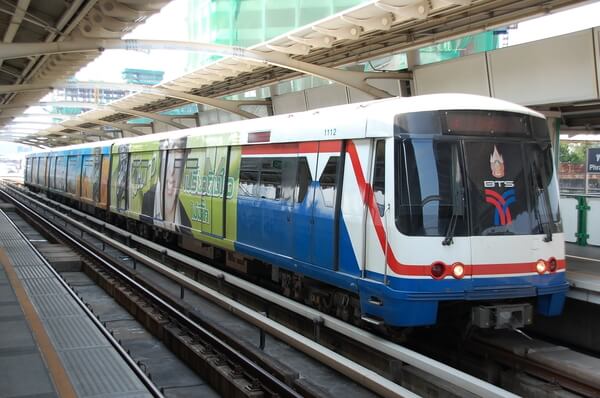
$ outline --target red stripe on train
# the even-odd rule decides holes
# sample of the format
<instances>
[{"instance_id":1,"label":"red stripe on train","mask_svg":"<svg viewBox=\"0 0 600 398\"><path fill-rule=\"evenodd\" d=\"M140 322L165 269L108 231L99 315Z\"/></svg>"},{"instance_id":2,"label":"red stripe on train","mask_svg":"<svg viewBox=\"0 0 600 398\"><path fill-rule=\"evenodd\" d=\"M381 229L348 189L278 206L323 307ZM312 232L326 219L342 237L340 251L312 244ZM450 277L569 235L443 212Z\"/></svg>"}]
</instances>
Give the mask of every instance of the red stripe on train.
<instances>
[{"instance_id":1,"label":"red stripe on train","mask_svg":"<svg viewBox=\"0 0 600 398\"><path fill-rule=\"evenodd\" d=\"M336 141L319 141L283 144L270 144L248 145L242 147L242 155L283 155L287 154L327 152L328 153L341 151L342 142L338 140Z\"/></svg>"}]
</instances>

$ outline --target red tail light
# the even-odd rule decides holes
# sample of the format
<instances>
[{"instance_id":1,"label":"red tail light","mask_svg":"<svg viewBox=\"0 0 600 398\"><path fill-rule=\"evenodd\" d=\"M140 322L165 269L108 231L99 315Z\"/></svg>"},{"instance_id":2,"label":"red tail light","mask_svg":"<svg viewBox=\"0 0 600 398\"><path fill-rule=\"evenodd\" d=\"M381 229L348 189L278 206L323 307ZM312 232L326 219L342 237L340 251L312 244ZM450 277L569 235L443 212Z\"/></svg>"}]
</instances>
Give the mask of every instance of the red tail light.
<instances>
[{"instance_id":1,"label":"red tail light","mask_svg":"<svg viewBox=\"0 0 600 398\"><path fill-rule=\"evenodd\" d=\"M441 262L436 262L431 265L431 275L436 279L438 279L444 276L446 268L445 264Z\"/></svg>"},{"instance_id":2,"label":"red tail light","mask_svg":"<svg viewBox=\"0 0 600 398\"><path fill-rule=\"evenodd\" d=\"M548 262L549 266L549 270L552 272L555 272L557 269L558 263L557 265L557 260L553 257L551 258L550 258Z\"/></svg>"}]
</instances>

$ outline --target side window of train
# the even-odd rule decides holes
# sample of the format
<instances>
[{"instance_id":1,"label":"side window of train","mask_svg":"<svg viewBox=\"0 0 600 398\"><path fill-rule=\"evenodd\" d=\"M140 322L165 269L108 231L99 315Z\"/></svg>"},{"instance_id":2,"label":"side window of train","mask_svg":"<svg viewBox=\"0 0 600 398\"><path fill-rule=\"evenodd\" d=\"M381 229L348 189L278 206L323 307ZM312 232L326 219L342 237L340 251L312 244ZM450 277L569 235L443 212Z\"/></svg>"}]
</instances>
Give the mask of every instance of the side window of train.
<instances>
[{"instance_id":1,"label":"side window of train","mask_svg":"<svg viewBox=\"0 0 600 398\"><path fill-rule=\"evenodd\" d=\"M329 158L329 159L325 167L319 180L321 191L323 195L324 205L328 207L334 207L335 203L336 194L337 176L337 172L339 160L339 156L333 156Z\"/></svg>"},{"instance_id":2,"label":"side window of train","mask_svg":"<svg viewBox=\"0 0 600 398\"><path fill-rule=\"evenodd\" d=\"M376 143L374 164L373 183L373 190L380 216L383 217L385 211L384 207L385 203L385 140L378 140Z\"/></svg>"},{"instance_id":3,"label":"side window of train","mask_svg":"<svg viewBox=\"0 0 600 398\"><path fill-rule=\"evenodd\" d=\"M293 201L296 182L296 170L297 158L293 157L267 157L263 158L243 158L241 162L239 184L239 196L258 197L262 199L274 200Z\"/></svg>"},{"instance_id":4,"label":"side window of train","mask_svg":"<svg viewBox=\"0 0 600 398\"><path fill-rule=\"evenodd\" d=\"M282 158L264 158L261 162L261 170L259 176L259 189L258 196L263 199L276 200L282 200L282 174L286 161Z\"/></svg>"},{"instance_id":5,"label":"side window of train","mask_svg":"<svg viewBox=\"0 0 600 398\"><path fill-rule=\"evenodd\" d=\"M260 159L256 158L242 158L240 167L239 188L239 196L243 196L250 197L256 196L258 183L258 179L260 164Z\"/></svg>"},{"instance_id":6,"label":"side window of train","mask_svg":"<svg viewBox=\"0 0 600 398\"><path fill-rule=\"evenodd\" d=\"M295 191L295 199L294 197L296 203L302 203L304 200L308 191L308 188L312 182L312 178L311 174L306 157L300 157L298 160L297 171L297 175Z\"/></svg>"}]
</instances>

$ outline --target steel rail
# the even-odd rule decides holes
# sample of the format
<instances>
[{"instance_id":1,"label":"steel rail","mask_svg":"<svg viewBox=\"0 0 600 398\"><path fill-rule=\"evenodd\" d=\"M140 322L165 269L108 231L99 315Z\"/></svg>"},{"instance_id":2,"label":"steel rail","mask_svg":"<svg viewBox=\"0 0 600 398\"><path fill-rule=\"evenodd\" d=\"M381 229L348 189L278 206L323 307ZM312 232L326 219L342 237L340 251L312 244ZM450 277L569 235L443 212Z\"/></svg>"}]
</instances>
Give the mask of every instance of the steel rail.
<instances>
[{"instance_id":1,"label":"steel rail","mask_svg":"<svg viewBox=\"0 0 600 398\"><path fill-rule=\"evenodd\" d=\"M240 363L249 374L261 381L265 387L270 388L278 393L280 397L291 397L300 398L302 396L285 383L269 373L264 369L204 328L183 313L123 272L66 232L55 225L12 196L11 198L17 205L42 222L79 249L99 262L153 301L167 310L170 315L175 315L176 318L195 332L199 333L217 349L225 352ZM37 205L58 215L64 220L66 220L81 229L86 229L90 235L101 234L78 222L58 212L39 202L34 200ZM126 246L115 241L113 242L126 247ZM31 198L25 198L31 201Z\"/></svg>"},{"instance_id":2,"label":"steel rail","mask_svg":"<svg viewBox=\"0 0 600 398\"><path fill-rule=\"evenodd\" d=\"M44 257L9 217L7 216L7 221L11 224L26 243L30 249L43 263L48 270L52 273L55 278L65 289L71 297L84 312L87 316L115 349L120 356L132 370L153 396L161 398L165 396L162 393L125 350L108 330L102 324L77 294L73 290L60 275L48 262Z\"/></svg>"},{"instance_id":3,"label":"steel rail","mask_svg":"<svg viewBox=\"0 0 600 398\"><path fill-rule=\"evenodd\" d=\"M484 353L496 361L509 367L529 374L552 383L557 384L563 388L588 397L596 397L600 396L600 381L586 378L564 369L560 369L540 362L530 358L521 356L503 348L493 346L483 341L469 342L469 349L480 355Z\"/></svg>"},{"instance_id":4,"label":"steel rail","mask_svg":"<svg viewBox=\"0 0 600 398\"><path fill-rule=\"evenodd\" d=\"M488 397L518 397L508 391L404 347L324 313L249 282L176 251L169 249L123 230L89 215L56 202L45 199L61 208L99 226L102 229L110 230L122 236L175 260L186 263L197 270L221 280L252 294L256 295L269 302L284 308L361 343L384 354L414 367L476 395ZM200 289L198 294L211 290L188 278L185 282L191 284L187 287L191 289L197 284ZM235 311L225 299L221 304L226 306L233 312ZM99 239L107 239L91 228L84 226L102 237ZM20 195L27 196L14 188L8 187ZM133 252L141 262L143 255ZM266 318L259 314L257 321ZM186 278L177 273L174 277L181 278ZM54 210L50 209L62 217L67 217ZM150 259L162 268L162 264ZM39 198L41 195L33 194Z\"/></svg>"}]
</instances>

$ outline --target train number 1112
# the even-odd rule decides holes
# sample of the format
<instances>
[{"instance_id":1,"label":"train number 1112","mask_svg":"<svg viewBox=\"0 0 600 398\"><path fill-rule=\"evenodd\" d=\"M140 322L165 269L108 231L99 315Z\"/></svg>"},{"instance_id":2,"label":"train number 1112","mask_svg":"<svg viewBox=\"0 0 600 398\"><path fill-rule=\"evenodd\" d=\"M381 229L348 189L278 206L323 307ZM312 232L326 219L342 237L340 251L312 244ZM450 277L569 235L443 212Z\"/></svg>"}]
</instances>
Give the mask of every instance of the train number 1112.
<instances>
[{"instance_id":1,"label":"train number 1112","mask_svg":"<svg viewBox=\"0 0 600 398\"><path fill-rule=\"evenodd\" d=\"M336 128L328 128L324 130L324 135L327 136L335 136L336 134Z\"/></svg>"}]
</instances>

